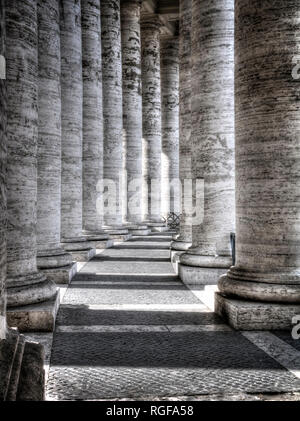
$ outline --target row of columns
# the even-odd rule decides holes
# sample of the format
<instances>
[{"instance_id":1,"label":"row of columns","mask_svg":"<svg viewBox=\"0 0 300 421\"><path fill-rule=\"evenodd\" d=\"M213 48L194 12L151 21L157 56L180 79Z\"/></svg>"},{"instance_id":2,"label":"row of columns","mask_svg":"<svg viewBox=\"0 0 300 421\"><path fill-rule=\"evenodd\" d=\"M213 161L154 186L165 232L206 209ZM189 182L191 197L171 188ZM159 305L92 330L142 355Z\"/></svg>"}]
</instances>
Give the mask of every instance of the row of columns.
<instances>
[{"instance_id":1,"label":"row of columns","mask_svg":"<svg viewBox=\"0 0 300 421\"><path fill-rule=\"evenodd\" d=\"M300 161L297 153L299 140L299 115L297 72L293 68L299 49L299 41L296 35L299 10L299 4L293 1L285 5L251 0L214 0L209 2L180 0L180 176L186 178L191 173L194 182L193 199L202 198L200 206L184 206L180 235L172 244L173 251L179 255L179 275L186 284L218 284L219 290L215 296L215 311L226 318L233 327L247 330L291 329L293 317L300 313L299 246L299 180ZM231 259L230 233L236 231L236 253L234 266Z\"/></svg>"},{"instance_id":2,"label":"row of columns","mask_svg":"<svg viewBox=\"0 0 300 421\"><path fill-rule=\"evenodd\" d=\"M1 14L1 24L6 28L6 42L1 29L1 52L6 46L6 82L1 81L1 139L7 136L7 141L1 143L1 206L5 211L1 212L0 263L1 278L0 291L0 333L5 330L5 300L8 308L7 317L9 325L16 325L22 330L48 330L53 328L58 297L57 284L68 283L76 271L74 260L87 260L95 254L95 245L111 237L133 233L148 233L151 225L166 229L161 217L161 184L162 119L168 132L162 144L171 163L168 177L178 177L178 128L170 129L170 125L177 124L178 97L170 91L178 89L178 61L176 51L167 53L172 63L167 62L164 75L166 94L161 107L161 50L160 23L156 14L141 20L141 0L93 0L89 1L67 0L25 0L21 2L6 2L6 18ZM156 190L148 188L144 194L143 185L152 185L151 178L157 180ZM172 142L172 148L168 148L168 141ZM7 171L3 170L6 158ZM116 195L116 202L110 206Z\"/></svg>"}]
</instances>

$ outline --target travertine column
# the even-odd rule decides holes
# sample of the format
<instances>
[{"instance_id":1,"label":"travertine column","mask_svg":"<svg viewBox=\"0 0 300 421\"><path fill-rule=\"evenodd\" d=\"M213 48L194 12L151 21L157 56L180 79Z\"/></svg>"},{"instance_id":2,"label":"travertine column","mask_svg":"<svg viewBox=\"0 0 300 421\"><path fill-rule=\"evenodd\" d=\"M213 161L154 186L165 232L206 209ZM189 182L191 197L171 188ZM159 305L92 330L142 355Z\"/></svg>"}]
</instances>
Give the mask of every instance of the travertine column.
<instances>
[{"instance_id":1,"label":"travertine column","mask_svg":"<svg viewBox=\"0 0 300 421\"><path fill-rule=\"evenodd\" d=\"M122 50L123 106L123 133L125 166L127 175L127 211L125 217L126 221L130 224L138 224L142 222L142 102L141 79L141 51L140 28L140 18L141 0L121 0L121 28Z\"/></svg>"},{"instance_id":2,"label":"travertine column","mask_svg":"<svg viewBox=\"0 0 300 421\"><path fill-rule=\"evenodd\" d=\"M202 0L194 0L192 8L192 157L192 171L193 179L203 179L203 219L201 220L202 209L197 208L198 218L194 219L192 228L193 246L180 259L179 273L183 281L189 283L216 283L219 277L232 263L230 245L230 232L234 230L234 99L234 0L213 0L209 2ZM202 195L199 188L198 195Z\"/></svg>"},{"instance_id":3,"label":"travertine column","mask_svg":"<svg viewBox=\"0 0 300 421\"><path fill-rule=\"evenodd\" d=\"M67 282L71 279L76 269L72 262L72 257L60 247L61 183L61 106L60 73L60 39L59 16L59 0L38 0L38 67L39 71L38 86L38 130L37 163L37 244L38 250L37 261L38 267L58 283Z\"/></svg>"},{"instance_id":4,"label":"travertine column","mask_svg":"<svg viewBox=\"0 0 300 421\"><path fill-rule=\"evenodd\" d=\"M5 339L6 333L6 302L5 298L6 276L6 225L7 221L6 204L6 165L7 151L6 128L6 88L5 81L1 77L6 75L1 74L0 81L0 340ZM5 17L4 0L0 0L0 55L2 60L1 65L5 65L4 59L5 55ZM1 68L0 71L5 69Z\"/></svg>"},{"instance_id":5,"label":"travertine column","mask_svg":"<svg viewBox=\"0 0 300 421\"><path fill-rule=\"evenodd\" d=\"M217 296L217 311L227 316L231 324L238 329L290 329L292 325L292 317L300 312L300 232L299 228L300 188L300 167L299 144L300 125L299 84L299 2L295 0L287 2L262 2L258 0L236 0L235 46L236 68L235 78L236 84L235 98L236 102L236 200L237 219L236 242L236 263L219 282L219 289L228 297L235 296L243 300Z\"/></svg>"},{"instance_id":6,"label":"travertine column","mask_svg":"<svg viewBox=\"0 0 300 421\"><path fill-rule=\"evenodd\" d=\"M6 27L7 41L6 48L7 78L6 82L7 92L7 205L8 219L7 242L7 303L9 307L36 303L44 301L54 297L56 293L56 288L53 282L47 279L43 273L37 271L36 255L37 251L36 235L37 171L38 109L38 39L37 16L37 0L26 0L13 2L6 0ZM11 311L8 323L19 326L18 316L14 319L15 312ZM27 327L31 328L31 322L29 319Z\"/></svg>"},{"instance_id":7,"label":"travertine column","mask_svg":"<svg viewBox=\"0 0 300 421\"><path fill-rule=\"evenodd\" d=\"M160 30L161 24L158 15L150 15L146 14L142 16L141 23L142 55L142 94L143 116L143 173L144 216L146 221L149 226L156 223L160 224L161 218L161 154L162 150L161 127L161 92L160 59Z\"/></svg>"},{"instance_id":8,"label":"travertine column","mask_svg":"<svg viewBox=\"0 0 300 421\"><path fill-rule=\"evenodd\" d=\"M179 236L171 243L171 247L174 253L181 253L192 245L192 213L193 209L192 198L192 184L191 161L191 36L192 14L192 2L189 0L180 0L179 43L179 171L182 193L180 229Z\"/></svg>"},{"instance_id":9,"label":"travertine column","mask_svg":"<svg viewBox=\"0 0 300 421\"><path fill-rule=\"evenodd\" d=\"M62 110L62 173L61 204L61 237L65 250L73 252L73 257L84 260L88 259L94 254L82 233L82 137L83 90L82 69L81 9L80 0L61 0L61 88Z\"/></svg>"},{"instance_id":10,"label":"travertine column","mask_svg":"<svg viewBox=\"0 0 300 421\"><path fill-rule=\"evenodd\" d=\"M103 124L102 101L102 79L101 36L100 5L100 0L92 0L90 1L82 1L82 50L83 84L83 227L89 239L100 240L109 238L102 230L103 222L103 198L102 194L103 186Z\"/></svg>"},{"instance_id":11,"label":"travertine column","mask_svg":"<svg viewBox=\"0 0 300 421\"><path fill-rule=\"evenodd\" d=\"M104 165L103 169L104 179L104 220L107 226L118 227L122 226L122 178L123 160L122 156L123 152L122 135L122 65L121 42L120 13L120 0L101 0L101 26L102 48L102 73L103 95L103 114L104 150L103 154L104 158Z\"/></svg>"},{"instance_id":12,"label":"travertine column","mask_svg":"<svg viewBox=\"0 0 300 421\"><path fill-rule=\"evenodd\" d=\"M161 37L161 92L162 136L162 181L161 188L162 202L161 206L162 214L165 218L171 212L180 213L180 194L179 171L179 41L177 36L173 37Z\"/></svg>"}]
</instances>

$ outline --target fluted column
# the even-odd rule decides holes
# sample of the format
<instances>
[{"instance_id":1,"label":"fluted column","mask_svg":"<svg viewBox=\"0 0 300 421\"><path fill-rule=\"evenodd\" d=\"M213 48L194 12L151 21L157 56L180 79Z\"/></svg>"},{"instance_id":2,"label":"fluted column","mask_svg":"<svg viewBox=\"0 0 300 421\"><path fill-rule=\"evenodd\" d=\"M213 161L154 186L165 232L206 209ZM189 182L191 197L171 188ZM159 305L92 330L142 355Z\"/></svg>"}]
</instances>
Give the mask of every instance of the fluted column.
<instances>
[{"instance_id":1,"label":"fluted column","mask_svg":"<svg viewBox=\"0 0 300 421\"><path fill-rule=\"evenodd\" d=\"M180 194L179 171L179 41L177 36L171 37L161 37L161 86L162 142L162 182L161 186L162 202L161 208L163 217L167 217L170 212L180 213Z\"/></svg>"},{"instance_id":2,"label":"fluted column","mask_svg":"<svg viewBox=\"0 0 300 421\"><path fill-rule=\"evenodd\" d=\"M191 36L192 14L192 2L189 0L180 0L179 41L179 174L182 192L181 201L181 212L180 229L178 237L171 244L172 253L181 254L192 245L192 215L193 211L192 194L191 151L191 55Z\"/></svg>"},{"instance_id":3,"label":"fluted column","mask_svg":"<svg viewBox=\"0 0 300 421\"><path fill-rule=\"evenodd\" d=\"M6 127L6 89L5 80L0 77L0 340L5 339L6 333L6 300L5 296L6 278L6 224L7 220L6 205L7 196L6 187L6 166L7 150ZM5 26L5 0L0 0L0 56L4 58L6 56L5 51L6 44L5 33L6 35ZM5 64L3 58L1 64Z\"/></svg>"},{"instance_id":4,"label":"fluted column","mask_svg":"<svg viewBox=\"0 0 300 421\"><path fill-rule=\"evenodd\" d=\"M299 150L300 117L299 94L299 53L300 45L298 33L299 21L299 1L281 2L262 2L258 0L236 0L236 19L235 46L236 68L235 76L236 86L235 97L236 109L236 206L237 216L236 239L236 263L218 283L222 295L217 295L217 311L227 317L232 325L238 329L290 329L292 325L292 317L300 313L300 243L299 220L300 163Z\"/></svg>"},{"instance_id":5,"label":"fluted column","mask_svg":"<svg viewBox=\"0 0 300 421\"><path fill-rule=\"evenodd\" d=\"M109 238L103 231L103 198L102 194L103 186L103 124L102 101L102 78L101 35L100 0L81 1L82 9L82 59L83 81L83 227L89 239L100 240Z\"/></svg>"},{"instance_id":6,"label":"fluted column","mask_svg":"<svg viewBox=\"0 0 300 421\"><path fill-rule=\"evenodd\" d=\"M141 0L121 0L121 28L122 50L123 110L123 134L125 166L127 178L127 207L125 217L126 222L134 229L140 228L134 225L142 222L142 102L141 79L141 50L140 27L140 20Z\"/></svg>"},{"instance_id":7,"label":"fluted column","mask_svg":"<svg viewBox=\"0 0 300 421\"><path fill-rule=\"evenodd\" d=\"M22 306L45 301L55 296L56 288L53 282L47 279L43 273L37 271L36 257L37 253L36 231L37 175L38 108L38 39L37 16L37 0L28 0L13 2L6 0L6 22L7 40L6 49L7 77L6 83L7 91L7 208L8 218L7 241L7 303L9 307ZM14 326L19 324L18 317L14 320L14 313L11 309L10 320ZM29 320L27 327L31 327Z\"/></svg>"},{"instance_id":8,"label":"fluted column","mask_svg":"<svg viewBox=\"0 0 300 421\"><path fill-rule=\"evenodd\" d=\"M61 181L62 185L61 192L61 239L65 250L72 252L74 258L81 260L89 259L94 253L86 239L82 234L82 207L83 203L82 199L83 195L82 184L82 159L83 97L82 60L81 3L77 0L61 0L61 81L62 117L62 177Z\"/></svg>"},{"instance_id":9,"label":"fluted column","mask_svg":"<svg viewBox=\"0 0 300 421\"><path fill-rule=\"evenodd\" d=\"M38 267L58 283L69 282L75 272L75 268L72 262L72 256L64 251L60 245L61 189L61 117L60 60L60 45L59 0L38 0L38 69L39 73L38 82L38 133L37 156L37 243L38 250L37 259Z\"/></svg>"},{"instance_id":10,"label":"fluted column","mask_svg":"<svg viewBox=\"0 0 300 421\"><path fill-rule=\"evenodd\" d=\"M202 0L194 0L192 4L192 153L192 175L194 180L203 179L203 220L199 217L193 220L192 235L193 245L180 259L179 273L182 280L187 283L216 283L220 275L228 269L232 263L230 245L230 232L234 230L235 213L234 208L234 34L234 0L213 0L209 2ZM202 194L199 188L198 194ZM197 212L201 214L200 208Z\"/></svg>"},{"instance_id":11,"label":"fluted column","mask_svg":"<svg viewBox=\"0 0 300 421\"><path fill-rule=\"evenodd\" d=\"M161 24L158 15L150 15L146 14L142 16L141 23L142 55L142 95L143 117L143 184L144 218L149 226L161 223L161 154L162 150L161 127L161 86L160 63L160 30Z\"/></svg>"},{"instance_id":12,"label":"fluted column","mask_svg":"<svg viewBox=\"0 0 300 421\"><path fill-rule=\"evenodd\" d=\"M103 169L104 177L104 221L106 225L116 228L122 226L122 200L123 162L122 117L122 65L121 42L120 13L120 0L101 0L101 7L102 61L103 107L103 119L104 165Z\"/></svg>"}]
</instances>

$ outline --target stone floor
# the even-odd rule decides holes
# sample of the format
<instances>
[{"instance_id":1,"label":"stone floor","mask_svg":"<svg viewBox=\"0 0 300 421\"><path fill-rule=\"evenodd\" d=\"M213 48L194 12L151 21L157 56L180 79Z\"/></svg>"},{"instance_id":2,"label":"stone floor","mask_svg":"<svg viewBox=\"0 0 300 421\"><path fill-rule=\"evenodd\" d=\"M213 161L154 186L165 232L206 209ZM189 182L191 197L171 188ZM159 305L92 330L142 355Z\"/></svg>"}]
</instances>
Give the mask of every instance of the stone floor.
<instances>
[{"instance_id":1,"label":"stone floor","mask_svg":"<svg viewBox=\"0 0 300 421\"><path fill-rule=\"evenodd\" d=\"M110 249L100 251L91 261L83 265L66 292L59 311L53 341L47 389L47 400L145 400L149 399L176 400L295 400L300 399L300 341L294 341L289 333L279 332L247 332L241 333L234 331L212 312L213 289L190 291L177 277L170 262L169 247L171 236L166 232L144 237L133 237L130 241L118 244Z\"/></svg>"}]
</instances>

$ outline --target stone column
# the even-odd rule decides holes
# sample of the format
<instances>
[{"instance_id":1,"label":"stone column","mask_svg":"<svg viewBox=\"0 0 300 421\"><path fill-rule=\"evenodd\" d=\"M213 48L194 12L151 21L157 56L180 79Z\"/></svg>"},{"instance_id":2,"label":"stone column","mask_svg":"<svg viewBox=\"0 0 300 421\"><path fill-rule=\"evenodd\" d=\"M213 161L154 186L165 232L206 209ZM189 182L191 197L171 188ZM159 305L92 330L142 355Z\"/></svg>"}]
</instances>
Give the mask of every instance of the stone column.
<instances>
[{"instance_id":1,"label":"stone column","mask_svg":"<svg viewBox=\"0 0 300 421\"><path fill-rule=\"evenodd\" d=\"M8 217L7 240L7 304L10 309L7 315L8 324L24 330L53 329L53 319L54 311L50 304L45 304L42 308L34 304L53 299L56 295L56 288L54 283L46 278L43 273L37 271L36 213L37 193L37 153L38 131L38 39L37 16L37 0L28 0L13 2L6 0L6 31L7 37L6 50L7 78L6 82L7 92L7 213ZM39 311L49 315L41 319L37 316Z\"/></svg>"},{"instance_id":2,"label":"stone column","mask_svg":"<svg viewBox=\"0 0 300 421\"><path fill-rule=\"evenodd\" d=\"M38 133L37 156L37 243L38 250L37 259L38 267L53 280L58 283L68 283L76 271L76 266L72 262L72 256L61 248L60 242L61 190L61 102L60 79L60 39L59 16L59 0L38 0L38 69L39 73L38 84Z\"/></svg>"},{"instance_id":3,"label":"stone column","mask_svg":"<svg viewBox=\"0 0 300 421\"><path fill-rule=\"evenodd\" d=\"M161 208L163 217L165 217L171 212L178 214L180 213L180 194L179 171L179 41L177 36L173 37L166 36L161 38L161 86L162 130L162 179L161 190L162 203Z\"/></svg>"},{"instance_id":4,"label":"stone column","mask_svg":"<svg viewBox=\"0 0 300 421\"><path fill-rule=\"evenodd\" d=\"M6 262L7 255L6 246L6 237L7 215L6 208L7 204L6 179L7 140L6 137L6 132L7 128L6 123L7 119L6 114L6 104L7 106L6 97L6 86L4 78L5 76L5 49L6 45L5 32L5 0L0 0L0 50L1 64L0 72L2 72L0 78L0 340L5 339L6 335L6 299L5 295L7 263Z\"/></svg>"},{"instance_id":5,"label":"stone column","mask_svg":"<svg viewBox=\"0 0 300 421\"><path fill-rule=\"evenodd\" d=\"M299 17L299 2L261 2L257 0L236 0L235 46L236 66L235 80L236 84L235 98L236 106L236 204L237 218L236 241L236 263L219 282L220 293L216 297L217 312L227 317L231 325L238 329L291 329L293 315L300 315L300 242L299 219L300 164L299 149L300 118L299 93L299 55L300 45L298 33Z\"/></svg>"},{"instance_id":6,"label":"stone column","mask_svg":"<svg viewBox=\"0 0 300 421\"><path fill-rule=\"evenodd\" d=\"M82 234L82 133L83 96L82 63L81 14L81 5L79 0L61 0L61 89L62 111L62 167L61 210L61 237L64 249L71 252L73 257L77 260L88 260L95 254L95 250Z\"/></svg>"},{"instance_id":7,"label":"stone column","mask_svg":"<svg viewBox=\"0 0 300 421\"><path fill-rule=\"evenodd\" d=\"M197 207L197 215L193 220L192 234L193 240L193 245L180 259L179 275L185 283L215 284L220 276L229 268L232 263L230 244L230 234L234 229L235 214L234 209L234 34L234 0L213 0L209 2L202 0L194 0L192 8L192 158L192 174L194 181L202 178L203 185L199 182L197 194L203 196L203 208Z\"/></svg>"},{"instance_id":8,"label":"stone column","mask_svg":"<svg viewBox=\"0 0 300 421\"><path fill-rule=\"evenodd\" d=\"M122 51L122 75L123 97L123 134L125 166L127 178L125 187L127 191L127 206L125 217L129 230L135 233L139 231L147 233L147 226L141 226L142 218L142 112L141 70L140 16L141 0L121 0L121 29Z\"/></svg>"},{"instance_id":9,"label":"stone column","mask_svg":"<svg viewBox=\"0 0 300 421\"><path fill-rule=\"evenodd\" d=\"M148 226L160 228L163 225L161 221L161 154L162 150L161 127L161 87L160 64L160 33L161 23L158 15L146 14L142 16L141 23L142 57L142 95L143 117L143 184L144 218Z\"/></svg>"},{"instance_id":10,"label":"stone column","mask_svg":"<svg viewBox=\"0 0 300 421\"><path fill-rule=\"evenodd\" d=\"M90 1L82 1L82 60L83 82L83 224L84 232L89 240L93 241L95 246L100 246L105 247L107 244L108 235L103 232L103 198L102 194L103 186L103 124L102 101L102 73L101 40L100 0L92 0Z\"/></svg>"},{"instance_id":11,"label":"stone column","mask_svg":"<svg viewBox=\"0 0 300 421\"><path fill-rule=\"evenodd\" d=\"M102 49L102 73L103 95L103 131L104 135L103 140L104 144L103 147L104 165L103 169L104 179L104 221L106 225L117 230L122 227L122 171L123 165L122 124L122 65L121 42L120 13L120 0L101 0L101 27Z\"/></svg>"},{"instance_id":12,"label":"stone column","mask_svg":"<svg viewBox=\"0 0 300 421\"><path fill-rule=\"evenodd\" d=\"M179 43L179 158L179 173L182 191L180 230L179 235L171 244L171 253L172 261L178 261L178 256L188 249L192 244L192 214L193 210L192 201L192 184L191 161L191 67L191 36L192 14L192 4L190 0L180 0Z\"/></svg>"}]
</instances>

